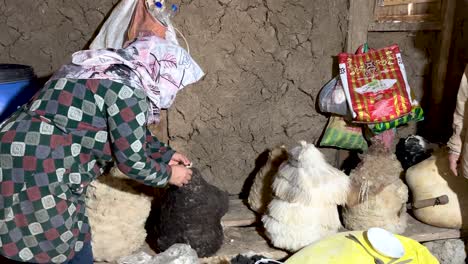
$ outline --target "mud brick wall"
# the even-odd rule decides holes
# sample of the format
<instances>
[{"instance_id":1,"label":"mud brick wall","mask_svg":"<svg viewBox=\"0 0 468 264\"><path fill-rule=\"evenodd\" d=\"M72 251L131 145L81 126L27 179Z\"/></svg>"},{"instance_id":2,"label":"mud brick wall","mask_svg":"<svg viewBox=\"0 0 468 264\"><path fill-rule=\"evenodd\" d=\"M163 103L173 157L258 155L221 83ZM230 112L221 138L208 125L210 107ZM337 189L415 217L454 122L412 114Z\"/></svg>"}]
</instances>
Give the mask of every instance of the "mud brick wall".
<instances>
[{"instance_id":1,"label":"mud brick wall","mask_svg":"<svg viewBox=\"0 0 468 264\"><path fill-rule=\"evenodd\" d=\"M46 76L54 72L59 66L68 61L72 53L83 48L91 38L95 31L118 0L46 0L0 0L0 63L16 63L32 65L37 75L41 77Z\"/></svg>"},{"instance_id":2,"label":"mud brick wall","mask_svg":"<svg viewBox=\"0 0 468 264\"><path fill-rule=\"evenodd\" d=\"M174 19L175 24L187 38L192 56L197 60L207 74L202 81L182 91L168 114L168 133L172 147L188 154L210 182L232 193L239 193L245 181L254 169L256 160L261 153L275 145L284 144L290 147L299 140L313 141L319 138L327 119L316 112L316 96L322 85L337 73L336 55L344 49L347 26L348 0L220 0L216 1L184 0L175 2L181 4L180 12ZM19 63L32 65L39 76L44 77L52 73L62 64L68 61L72 53L85 47L118 0L0 0L0 63ZM324 150L331 161L334 151Z\"/></svg>"},{"instance_id":3,"label":"mud brick wall","mask_svg":"<svg viewBox=\"0 0 468 264\"><path fill-rule=\"evenodd\" d=\"M337 73L335 56L344 49L347 28L348 0L289 1L285 0L221 0L215 1L183 0L175 2L181 5L180 12L174 19L175 24L184 34L189 42L191 54L206 72L206 78L182 91L168 114L168 133L172 147L188 154L211 182L232 193L239 193L245 181L255 168L255 162L261 153L275 145L284 144L289 147L299 140L314 141L318 139L326 123L326 118L316 112L316 95L323 84ZM19 63L32 65L39 76L46 77L69 59L72 53L85 47L118 0L83 0L79 1L63 0L2 0L0 4L0 63ZM376 48L395 43L400 45L411 85L419 99L423 97L431 71L432 41L437 33L431 32L401 33L369 33L369 44ZM458 50L463 49L465 38L462 30L458 30L454 38L460 43ZM456 27L463 29L466 20L460 10L462 18L457 20ZM333 151L323 150L332 162ZM457 79L459 70L455 70L452 79ZM457 0L465 7L467 0ZM458 58L455 66L462 64Z\"/></svg>"},{"instance_id":4,"label":"mud brick wall","mask_svg":"<svg viewBox=\"0 0 468 264\"><path fill-rule=\"evenodd\" d=\"M256 158L268 148L281 144L291 146L301 139L312 141L319 137L327 120L316 112L316 96L322 85L337 73L336 55L344 49L347 26L348 5L346 0L233 0L201 1L183 1L180 15L174 20L188 38L193 56L199 61L206 73L204 80L180 93L174 106L169 112L169 131L172 146L187 153L210 181L232 193L240 192L244 181L254 169Z\"/></svg>"}]
</instances>

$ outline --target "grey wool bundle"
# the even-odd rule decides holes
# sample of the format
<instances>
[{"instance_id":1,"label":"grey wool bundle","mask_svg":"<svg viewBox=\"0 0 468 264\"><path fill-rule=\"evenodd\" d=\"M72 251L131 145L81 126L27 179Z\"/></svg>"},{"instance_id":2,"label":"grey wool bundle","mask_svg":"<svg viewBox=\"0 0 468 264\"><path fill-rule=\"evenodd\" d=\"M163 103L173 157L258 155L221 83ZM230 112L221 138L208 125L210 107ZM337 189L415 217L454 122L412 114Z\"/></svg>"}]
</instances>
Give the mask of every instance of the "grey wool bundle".
<instances>
[{"instance_id":1,"label":"grey wool bundle","mask_svg":"<svg viewBox=\"0 0 468 264\"><path fill-rule=\"evenodd\" d=\"M279 167L283 161L287 160L287 151L284 146L280 146L272 149L268 154L268 159L255 176L254 182L251 188L248 199L248 203L251 209L262 215L265 211L267 206L272 199L273 196L272 191L272 185L274 176L278 171Z\"/></svg>"},{"instance_id":2,"label":"grey wool bundle","mask_svg":"<svg viewBox=\"0 0 468 264\"><path fill-rule=\"evenodd\" d=\"M267 234L274 246L294 252L322 238L336 233L341 227L337 206L345 203L349 188L349 179L344 173L327 163L322 153L312 144L302 141L299 146L293 148L289 153L288 161L282 164L273 182L274 197L262 219Z\"/></svg>"},{"instance_id":3,"label":"grey wool bundle","mask_svg":"<svg viewBox=\"0 0 468 264\"><path fill-rule=\"evenodd\" d=\"M363 158L361 163L350 173L351 183L351 190L347 204L343 211L343 221L346 228L352 230L366 230L372 227L378 227L383 228L393 233L402 234L406 228L407 222L406 203L408 199L408 188L400 178L403 171L402 167L396 156L388 150L379 142L374 142L369 148L368 152Z\"/></svg>"},{"instance_id":4,"label":"grey wool bundle","mask_svg":"<svg viewBox=\"0 0 468 264\"><path fill-rule=\"evenodd\" d=\"M157 240L157 245L160 250L164 251L172 245L178 243L182 243L190 245L197 253L199 257L206 257L212 255L221 247L224 238L221 223L221 218L228 210L229 202L227 193L220 190L216 187L206 182L198 169L192 168L193 173L191 181L187 185L180 187L171 186L167 191L161 202L161 210L157 226L158 237Z\"/></svg>"}]
</instances>

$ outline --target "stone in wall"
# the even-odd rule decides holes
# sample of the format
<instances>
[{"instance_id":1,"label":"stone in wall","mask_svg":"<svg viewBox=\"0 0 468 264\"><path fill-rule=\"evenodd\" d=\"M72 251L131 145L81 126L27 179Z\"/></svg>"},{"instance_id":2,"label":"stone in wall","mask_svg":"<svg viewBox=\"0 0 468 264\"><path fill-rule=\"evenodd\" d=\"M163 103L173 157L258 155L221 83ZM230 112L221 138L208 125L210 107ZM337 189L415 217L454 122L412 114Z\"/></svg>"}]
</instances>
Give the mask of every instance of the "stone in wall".
<instances>
[{"instance_id":1,"label":"stone in wall","mask_svg":"<svg viewBox=\"0 0 468 264\"><path fill-rule=\"evenodd\" d=\"M466 259L465 242L460 239L450 239L446 240L439 240L426 242L422 244L427 247L432 254L438 259L441 264L464 264Z\"/></svg>"}]
</instances>

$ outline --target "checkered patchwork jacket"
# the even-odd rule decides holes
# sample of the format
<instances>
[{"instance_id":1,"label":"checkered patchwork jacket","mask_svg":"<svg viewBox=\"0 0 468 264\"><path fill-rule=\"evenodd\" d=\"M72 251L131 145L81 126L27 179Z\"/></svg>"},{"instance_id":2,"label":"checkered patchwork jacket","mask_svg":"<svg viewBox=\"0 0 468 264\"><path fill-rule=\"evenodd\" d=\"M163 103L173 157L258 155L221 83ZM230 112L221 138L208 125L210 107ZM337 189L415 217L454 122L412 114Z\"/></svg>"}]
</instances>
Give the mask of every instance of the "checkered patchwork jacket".
<instances>
[{"instance_id":1,"label":"checkered patchwork jacket","mask_svg":"<svg viewBox=\"0 0 468 264\"><path fill-rule=\"evenodd\" d=\"M85 194L88 184L103 172L105 166L114 161L123 173L148 185L159 187L166 185L171 172L168 163L174 152L154 137L145 127L148 105L146 95L141 89L135 89L120 83L108 80L85 80L60 79L49 81L28 105L19 110L0 126L0 254L6 257L17 261L39 263L62 263L72 258L90 238L90 230L85 210Z\"/></svg>"}]
</instances>

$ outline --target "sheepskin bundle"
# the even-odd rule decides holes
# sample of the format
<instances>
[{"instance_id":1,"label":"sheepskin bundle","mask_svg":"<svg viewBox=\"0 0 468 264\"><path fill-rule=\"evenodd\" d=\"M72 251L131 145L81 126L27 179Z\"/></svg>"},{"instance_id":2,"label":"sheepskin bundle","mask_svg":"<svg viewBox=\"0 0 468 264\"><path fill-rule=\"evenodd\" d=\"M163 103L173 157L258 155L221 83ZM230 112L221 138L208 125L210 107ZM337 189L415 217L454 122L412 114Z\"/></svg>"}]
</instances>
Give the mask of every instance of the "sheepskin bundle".
<instances>
[{"instance_id":1,"label":"sheepskin bundle","mask_svg":"<svg viewBox=\"0 0 468 264\"><path fill-rule=\"evenodd\" d=\"M229 204L228 195L214 186L207 183L203 178L199 170L193 168L192 180L186 185L180 188L171 186L167 191L161 202L161 210L158 225L157 223L158 234L157 243L160 250L164 251L172 245L176 243L182 243L189 244L197 253L199 257L206 257L215 253L221 246L223 242L223 230L221 224L221 218L228 210Z\"/></svg>"},{"instance_id":2,"label":"sheepskin bundle","mask_svg":"<svg viewBox=\"0 0 468 264\"><path fill-rule=\"evenodd\" d=\"M383 228L393 233L403 233L407 225L406 203L408 199L408 187L401 181L400 176L403 170L401 165L394 154L389 152L380 142L374 142L371 146L361 162L356 169L352 171L350 175L351 181L351 190L347 204L343 211L343 220L346 228L352 230L366 230L372 227L378 227Z\"/></svg>"},{"instance_id":3,"label":"sheepskin bundle","mask_svg":"<svg viewBox=\"0 0 468 264\"><path fill-rule=\"evenodd\" d=\"M345 203L349 187L349 179L344 173L327 163L322 153L312 144L301 141L299 146L292 149L289 153L288 161L282 164L273 182L274 197L268 207L267 212L262 218L267 234L274 246L291 251L296 251L326 236L336 233L341 226L337 209L337 205Z\"/></svg>"},{"instance_id":4,"label":"sheepskin bundle","mask_svg":"<svg viewBox=\"0 0 468 264\"><path fill-rule=\"evenodd\" d=\"M136 251L144 244L146 237L145 223L150 211L152 198L150 194L141 192L140 188L144 188L141 184L129 178L114 167L109 174L101 176L90 184L87 191L87 197L86 208L92 232L92 248L95 261L103 261L112 262L123 256L129 255Z\"/></svg>"},{"instance_id":5,"label":"sheepskin bundle","mask_svg":"<svg viewBox=\"0 0 468 264\"><path fill-rule=\"evenodd\" d=\"M449 200L448 204L415 209L413 212L417 219L427 224L447 228L468 228L468 181L463 177L453 175L449 168L447 149L442 149L437 151L429 158L408 169L406 173L406 181L412 193L412 197L414 201L424 200L437 197L443 195L447 195Z\"/></svg>"},{"instance_id":6,"label":"sheepskin bundle","mask_svg":"<svg viewBox=\"0 0 468 264\"><path fill-rule=\"evenodd\" d=\"M287 151L284 146L274 148L274 149L269 152L268 159L258 172L255 177L254 182L251 188L248 199L248 203L251 209L262 215L265 211L267 206L272 199L272 188L271 190L274 175L278 172L279 167L283 161L287 160Z\"/></svg>"},{"instance_id":7,"label":"sheepskin bundle","mask_svg":"<svg viewBox=\"0 0 468 264\"><path fill-rule=\"evenodd\" d=\"M260 263L267 264L272 263L276 264L280 262L274 261L269 261L269 258L266 257L262 255L244 256L246 255L239 254L231 259L230 264L253 264Z\"/></svg>"},{"instance_id":8,"label":"sheepskin bundle","mask_svg":"<svg viewBox=\"0 0 468 264\"><path fill-rule=\"evenodd\" d=\"M403 169L406 170L410 167L426 159L431 156L431 150L427 141L423 137L416 135L411 135L406 138L400 140L396 146L396 150L395 154L402 165Z\"/></svg>"}]
</instances>

